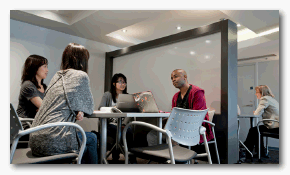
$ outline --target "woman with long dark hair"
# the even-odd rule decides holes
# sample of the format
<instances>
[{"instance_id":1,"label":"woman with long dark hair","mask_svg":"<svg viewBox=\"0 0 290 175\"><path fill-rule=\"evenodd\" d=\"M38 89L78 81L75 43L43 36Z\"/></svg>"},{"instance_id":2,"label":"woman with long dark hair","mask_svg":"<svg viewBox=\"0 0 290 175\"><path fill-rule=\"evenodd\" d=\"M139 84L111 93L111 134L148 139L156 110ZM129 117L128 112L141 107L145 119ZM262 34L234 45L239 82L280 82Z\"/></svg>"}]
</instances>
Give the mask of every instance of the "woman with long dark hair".
<instances>
[{"instance_id":1,"label":"woman with long dark hair","mask_svg":"<svg viewBox=\"0 0 290 175\"><path fill-rule=\"evenodd\" d=\"M34 118L38 110L42 103L42 99L44 98L44 93L46 89L47 86L43 83L43 80L47 77L48 71L48 60L45 58L41 56L37 55L30 55L26 60L23 67L21 82L21 87L19 97L19 103L17 109L18 116L24 118Z\"/></svg>"},{"instance_id":2,"label":"woman with long dark hair","mask_svg":"<svg viewBox=\"0 0 290 175\"><path fill-rule=\"evenodd\" d=\"M47 88L45 97L32 125L34 127L48 123L63 122L74 122L77 120L81 121L83 119L84 113L91 115L94 109L94 103L92 94L90 88L89 78L87 73L88 71L88 66L89 52L85 47L71 42L65 49L62 56L61 70L55 74ZM49 128L31 134L30 142L29 142L33 155L38 156L47 156L73 152L78 152L80 147L78 139L82 140L81 132L77 132L75 128L66 126L60 126L53 129ZM81 163L92 164L98 164L97 149L97 137L94 133L86 132L87 141L83 157Z\"/></svg>"},{"instance_id":3,"label":"woman with long dark hair","mask_svg":"<svg viewBox=\"0 0 290 175\"><path fill-rule=\"evenodd\" d=\"M127 91L127 78L121 73L116 73L112 78L110 91L105 92L98 108L100 110L101 107L116 107L119 95L120 94L128 94ZM108 122L107 131L108 149L112 149L115 143L116 143L117 123L117 119L115 118L110 118ZM128 147L132 146L133 142L133 133L130 127L127 132L127 135ZM120 150L112 150L112 156L113 162L117 162L119 159ZM122 129L125 125L124 120L122 120ZM131 160L131 164L132 162L134 160Z\"/></svg>"}]
</instances>

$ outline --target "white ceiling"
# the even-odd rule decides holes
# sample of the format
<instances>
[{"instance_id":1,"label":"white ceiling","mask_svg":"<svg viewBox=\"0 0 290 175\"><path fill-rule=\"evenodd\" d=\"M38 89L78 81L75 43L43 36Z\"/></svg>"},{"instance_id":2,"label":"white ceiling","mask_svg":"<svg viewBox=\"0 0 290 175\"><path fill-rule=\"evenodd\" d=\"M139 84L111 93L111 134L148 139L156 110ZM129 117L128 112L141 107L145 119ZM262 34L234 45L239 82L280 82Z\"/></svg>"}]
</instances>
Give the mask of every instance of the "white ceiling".
<instances>
[{"instance_id":1,"label":"white ceiling","mask_svg":"<svg viewBox=\"0 0 290 175\"><path fill-rule=\"evenodd\" d=\"M279 27L279 10L188 10L22 10L10 10L10 18L16 20L39 26L76 36L122 48L174 34L179 32L188 30L216 22L222 19L229 19L242 26L237 28L239 31L248 30L252 31L253 36L271 29ZM275 59L279 59L279 31L271 34L248 39L238 42L238 58L246 58L264 55L273 54L277 55ZM247 36L238 34L238 40ZM176 29L177 26L182 26L181 30ZM127 29L126 34L121 30Z\"/></svg>"}]
</instances>

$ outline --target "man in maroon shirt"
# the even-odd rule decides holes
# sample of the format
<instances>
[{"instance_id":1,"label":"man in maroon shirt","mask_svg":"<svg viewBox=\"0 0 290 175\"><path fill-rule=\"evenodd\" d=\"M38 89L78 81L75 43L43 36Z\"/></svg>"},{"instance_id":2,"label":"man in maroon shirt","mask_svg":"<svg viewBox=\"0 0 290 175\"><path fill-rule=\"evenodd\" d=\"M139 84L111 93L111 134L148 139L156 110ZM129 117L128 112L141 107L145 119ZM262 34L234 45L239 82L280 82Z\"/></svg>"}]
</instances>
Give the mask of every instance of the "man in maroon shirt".
<instances>
[{"instance_id":1,"label":"man in maroon shirt","mask_svg":"<svg viewBox=\"0 0 290 175\"><path fill-rule=\"evenodd\" d=\"M173 85L177 88L181 90L173 96L172 103L172 108L176 107L195 110L202 110L207 109L206 104L206 100L204 94L204 90L198 87L188 83L187 76L186 72L181 69L177 69L173 71L171 75L171 78ZM206 128L206 133L207 141L208 141L214 138L211 129L210 125L206 123L201 124ZM207 113L204 119L205 120L209 120L209 117ZM203 143L203 138L201 135L200 139L200 143Z\"/></svg>"},{"instance_id":2,"label":"man in maroon shirt","mask_svg":"<svg viewBox=\"0 0 290 175\"><path fill-rule=\"evenodd\" d=\"M172 103L172 108L177 107L187 109L198 110L202 110L207 109L206 104L206 102L204 94L204 90L198 87L188 83L187 76L186 72L181 69L177 69L173 71L171 75L171 78L173 85L177 88L181 90L173 96ZM155 131L150 131L147 136L148 145L150 146L157 145L157 132ZM206 133L207 141L208 141L214 138L211 129L210 125L206 123L201 124L206 128ZM209 117L207 113L204 120L209 120ZM203 138L204 137L200 136L200 143L203 143ZM164 127L167 120L168 119L164 120L163 121Z\"/></svg>"}]
</instances>

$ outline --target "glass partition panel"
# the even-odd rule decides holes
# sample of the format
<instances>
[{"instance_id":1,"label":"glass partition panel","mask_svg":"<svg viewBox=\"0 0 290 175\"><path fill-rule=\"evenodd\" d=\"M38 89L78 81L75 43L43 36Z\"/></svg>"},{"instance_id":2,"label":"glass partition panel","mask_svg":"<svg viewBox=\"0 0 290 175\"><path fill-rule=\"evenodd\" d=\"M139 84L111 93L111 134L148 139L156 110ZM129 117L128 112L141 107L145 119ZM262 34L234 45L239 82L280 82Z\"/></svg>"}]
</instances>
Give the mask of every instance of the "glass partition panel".
<instances>
[{"instance_id":1,"label":"glass partition panel","mask_svg":"<svg viewBox=\"0 0 290 175\"><path fill-rule=\"evenodd\" d=\"M171 111L172 96L180 90L174 87L171 81L171 74L174 69L184 69L187 73L189 83L200 87L205 90L205 95L208 108L216 110L217 115L220 113L221 95L221 32L205 36L168 45L131 54L118 57L113 60L113 74L118 73L123 73L127 78L128 93L134 93L144 91L152 91L159 110L167 111Z\"/></svg>"}]
</instances>

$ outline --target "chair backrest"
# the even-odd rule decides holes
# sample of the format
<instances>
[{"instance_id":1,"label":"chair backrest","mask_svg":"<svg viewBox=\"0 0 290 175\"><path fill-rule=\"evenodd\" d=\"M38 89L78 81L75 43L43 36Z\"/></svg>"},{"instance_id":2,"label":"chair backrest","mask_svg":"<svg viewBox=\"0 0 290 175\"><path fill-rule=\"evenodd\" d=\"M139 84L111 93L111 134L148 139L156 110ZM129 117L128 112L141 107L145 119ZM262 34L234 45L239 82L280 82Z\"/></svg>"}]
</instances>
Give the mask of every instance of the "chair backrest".
<instances>
[{"instance_id":1,"label":"chair backrest","mask_svg":"<svg viewBox=\"0 0 290 175\"><path fill-rule=\"evenodd\" d=\"M19 132L19 130L21 131L23 130L22 125L14 108L12 104L10 102L10 142L11 144L14 138Z\"/></svg>"},{"instance_id":2,"label":"chair backrest","mask_svg":"<svg viewBox=\"0 0 290 175\"><path fill-rule=\"evenodd\" d=\"M183 145L189 146L193 146L199 143L200 139L200 134L199 130L202 125L204 119L206 114L207 114L208 109L204 110L191 110L180 108L175 107L172 111L166 124L165 129L170 131L172 135L172 139L177 142Z\"/></svg>"},{"instance_id":3,"label":"chair backrest","mask_svg":"<svg viewBox=\"0 0 290 175\"><path fill-rule=\"evenodd\" d=\"M210 110L212 111L208 111L209 119L210 122L212 122L215 111L216 110Z\"/></svg>"}]
</instances>

